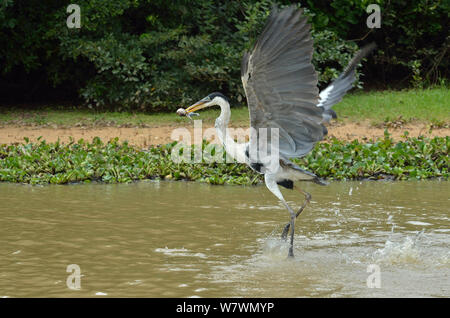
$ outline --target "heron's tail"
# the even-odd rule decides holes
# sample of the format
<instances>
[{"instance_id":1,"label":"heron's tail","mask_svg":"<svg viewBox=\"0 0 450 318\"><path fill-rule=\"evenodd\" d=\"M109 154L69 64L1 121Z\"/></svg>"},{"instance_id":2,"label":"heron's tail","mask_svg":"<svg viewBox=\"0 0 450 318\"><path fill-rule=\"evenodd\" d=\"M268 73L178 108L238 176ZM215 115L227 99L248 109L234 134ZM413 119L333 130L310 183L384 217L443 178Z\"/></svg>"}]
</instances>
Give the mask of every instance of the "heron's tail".
<instances>
[{"instance_id":1,"label":"heron's tail","mask_svg":"<svg viewBox=\"0 0 450 318\"><path fill-rule=\"evenodd\" d=\"M364 57L365 57L376 48L376 44L377 43L373 42L371 43L366 45L359 50L351 60L344 70L342 74L339 77L343 78L349 75L353 72Z\"/></svg>"},{"instance_id":2,"label":"heron's tail","mask_svg":"<svg viewBox=\"0 0 450 318\"><path fill-rule=\"evenodd\" d=\"M329 122L333 118L337 118L336 113L330 108L341 101L346 92L352 88L353 83L356 79L355 75L356 69L361 60L374 50L376 45L373 41L359 50L352 59L341 74L326 88L320 92L319 98L319 102L317 106L323 108L323 118L325 122Z\"/></svg>"}]
</instances>

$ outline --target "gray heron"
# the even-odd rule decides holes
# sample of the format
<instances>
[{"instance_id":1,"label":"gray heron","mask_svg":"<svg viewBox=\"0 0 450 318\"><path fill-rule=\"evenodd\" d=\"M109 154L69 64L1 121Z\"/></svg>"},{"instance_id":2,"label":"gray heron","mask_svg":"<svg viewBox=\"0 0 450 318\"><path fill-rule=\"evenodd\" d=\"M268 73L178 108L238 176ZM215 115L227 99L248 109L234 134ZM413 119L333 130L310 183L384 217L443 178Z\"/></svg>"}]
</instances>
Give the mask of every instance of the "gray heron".
<instances>
[{"instance_id":1,"label":"gray heron","mask_svg":"<svg viewBox=\"0 0 450 318\"><path fill-rule=\"evenodd\" d=\"M283 229L282 237L285 241L290 230L290 243L288 257L294 257L293 248L295 224L296 219L311 200L311 195L293 183L297 181L309 181L322 185L326 185L316 175L299 167L289 160L293 158L299 158L310 152L316 143L322 140L327 133L327 129L324 125L337 115L330 107L339 102L355 81L355 70L362 58L372 51L376 44L372 43L362 48L354 57L338 78L319 94L317 74L312 63L313 45L309 25L302 9L298 9L293 5L280 10L273 8L262 33L257 40L251 52L245 52L241 63L241 77L247 100L250 116L250 124L255 133L251 135L248 143L237 143L226 133L231 114L229 100L221 93L212 93L189 107L176 111L180 115L192 115L194 111L217 105L222 110L215 122L217 134L226 151L239 161L247 163L253 170L264 175L264 180L267 187L282 203L289 212L290 220ZM289 189L298 189L306 198L296 213L288 204L281 193L279 186ZM263 154L259 143L263 138L268 146L274 144L270 136L277 135L276 162L265 160L268 156L273 159L274 152L267 154L267 147ZM276 130L276 133L260 133L261 129Z\"/></svg>"}]
</instances>

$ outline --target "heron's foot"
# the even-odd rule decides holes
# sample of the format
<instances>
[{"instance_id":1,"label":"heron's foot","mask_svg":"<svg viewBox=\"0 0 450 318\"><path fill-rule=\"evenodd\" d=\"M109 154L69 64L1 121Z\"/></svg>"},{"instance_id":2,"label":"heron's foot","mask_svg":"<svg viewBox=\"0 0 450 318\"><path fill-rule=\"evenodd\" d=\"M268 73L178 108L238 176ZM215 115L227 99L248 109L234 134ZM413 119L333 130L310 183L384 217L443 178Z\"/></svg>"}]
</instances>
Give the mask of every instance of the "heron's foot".
<instances>
[{"instance_id":1,"label":"heron's foot","mask_svg":"<svg viewBox=\"0 0 450 318\"><path fill-rule=\"evenodd\" d=\"M289 249L288 256L289 259L293 259L294 257L293 248L292 244Z\"/></svg>"},{"instance_id":2,"label":"heron's foot","mask_svg":"<svg viewBox=\"0 0 450 318\"><path fill-rule=\"evenodd\" d=\"M290 227L290 223L287 223L284 228L281 236L281 239L285 241L287 240L287 236L289 232Z\"/></svg>"}]
</instances>

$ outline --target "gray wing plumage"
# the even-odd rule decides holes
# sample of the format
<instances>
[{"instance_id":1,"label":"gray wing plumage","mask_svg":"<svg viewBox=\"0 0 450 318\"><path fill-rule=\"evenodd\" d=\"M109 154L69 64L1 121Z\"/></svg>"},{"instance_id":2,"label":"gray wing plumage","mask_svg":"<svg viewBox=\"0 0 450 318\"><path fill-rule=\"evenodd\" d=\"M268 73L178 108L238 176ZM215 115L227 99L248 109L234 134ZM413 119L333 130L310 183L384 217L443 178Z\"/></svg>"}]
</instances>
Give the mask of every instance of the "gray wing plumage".
<instances>
[{"instance_id":1,"label":"gray wing plumage","mask_svg":"<svg viewBox=\"0 0 450 318\"><path fill-rule=\"evenodd\" d=\"M355 81L355 71L358 65L362 59L366 56L376 47L375 43L372 43L365 46L356 53L356 54L344 70L342 74L331 83L327 88L320 92L320 98L319 102L317 106L323 108L323 116L325 121L328 122L333 118L336 118L336 113L330 108L334 105L340 102L347 91L351 89L354 81Z\"/></svg>"},{"instance_id":2,"label":"gray wing plumage","mask_svg":"<svg viewBox=\"0 0 450 318\"><path fill-rule=\"evenodd\" d=\"M326 129L322 124L323 118L323 108L317 107L319 96L317 84L318 80L317 75L311 62L313 51L313 43L310 33L310 26L307 22L307 18L302 15L303 10L297 10L293 5L280 11L274 7L262 34L258 39L251 53L245 53L241 64L241 77L249 106L251 127L255 129L257 134L260 128L279 128L279 152L281 157L287 158L300 157L308 153L313 147L315 143L323 139Z\"/></svg>"}]
</instances>

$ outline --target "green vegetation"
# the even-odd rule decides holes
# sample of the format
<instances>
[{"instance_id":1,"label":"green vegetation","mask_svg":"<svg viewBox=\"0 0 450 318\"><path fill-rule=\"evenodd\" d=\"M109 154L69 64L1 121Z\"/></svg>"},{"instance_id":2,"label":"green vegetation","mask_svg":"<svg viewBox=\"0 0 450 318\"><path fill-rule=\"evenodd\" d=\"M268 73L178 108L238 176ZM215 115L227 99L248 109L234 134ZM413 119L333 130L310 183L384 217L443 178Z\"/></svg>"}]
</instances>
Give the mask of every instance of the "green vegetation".
<instances>
[{"instance_id":1,"label":"green vegetation","mask_svg":"<svg viewBox=\"0 0 450 318\"><path fill-rule=\"evenodd\" d=\"M322 143L317 145L311 154L297 161L299 165L312 171L322 178L330 178L336 180L359 179L359 178L378 179L390 178L400 180L413 179L424 179L434 177L442 177L448 180L449 174L449 159L450 137L436 137L432 139L422 138L412 138L405 136L405 140L394 143L387 131L385 131L385 138L380 140L367 143L361 143L356 140L350 143L343 142L336 139L330 143Z\"/></svg>"},{"instance_id":2,"label":"green vegetation","mask_svg":"<svg viewBox=\"0 0 450 318\"><path fill-rule=\"evenodd\" d=\"M244 94L240 84L240 62L244 50L249 48L261 31L272 6L272 0L220 1L215 0L173 1L117 0L113 1L83 0L78 1L82 14L82 26L79 30L62 27L67 18L66 4L56 1L30 1L27 6L8 0L0 8L0 45L0 63L4 65L3 74L7 77L17 77L17 68L26 73L35 71L38 78L29 83L25 81L22 85L31 85L30 89L22 89L29 94L42 84L60 86L83 99L90 107L98 109L120 110L173 111L178 103L189 104L197 96L205 95L218 89L233 98L242 98ZM321 81L327 81L343 69L357 49L357 45L352 41L346 42L331 31L312 31L317 40L315 64L322 75ZM35 19L28 19L31 14Z\"/></svg>"},{"instance_id":3,"label":"green vegetation","mask_svg":"<svg viewBox=\"0 0 450 318\"><path fill-rule=\"evenodd\" d=\"M398 120L401 116L401 121L408 122L415 120L432 124L437 128L450 125L450 108L448 102L450 98L450 89L443 87L437 87L428 89L413 89L402 91L383 91L349 94L344 97L343 101L334 107L338 115L339 120L354 121L368 120L375 125L383 124ZM11 110L0 112L0 124L52 126L56 125L60 127L81 126L95 127L100 126L145 127L154 127L160 125L186 125L187 118L180 118L173 113L154 113L150 114L139 112L98 112L86 108L82 110L75 108L71 110L64 108L58 109L54 107L34 110ZM232 107L232 113L231 124L247 126L249 122L248 108L244 107ZM218 115L220 110L216 109L203 110L199 118L203 120L204 124L212 124ZM198 99L204 96L197 96Z\"/></svg>"},{"instance_id":4,"label":"green vegetation","mask_svg":"<svg viewBox=\"0 0 450 318\"><path fill-rule=\"evenodd\" d=\"M365 74L369 76L368 84L379 78L386 87L406 86L419 88L438 83L443 79L448 79L449 67L448 51L450 47L450 39L446 30L448 23L448 12L450 12L450 2L439 0L352 0L339 0L327 1L303 0L303 5L308 7L313 18L314 27L318 30L330 30L339 37L348 40L370 38L378 44L378 50L365 68ZM381 12L381 28L368 30L360 26L365 25L368 15L365 10L370 3L379 5Z\"/></svg>"},{"instance_id":5,"label":"green vegetation","mask_svg":"<svg viewBox=\"0 0 450 318\"><path fill-rule=\"evenodd\" d=\"M98 127L108 126L129 127L153 127L161 125L188 125L188 119L177 116L174 112L167 113L163 112L157 113L147 113L137 112L133 113L129 112L99 112L85 109L81 110L77 109L71 110L46 108L37 110L11 110L0 112L0 125L16 125L25 126L29 125L38 126L47 126L70 127L75 126ZM248 125L249 116L247 107L235 107L232 111L232 124L239 124ZM220 112L219 108L202 110L200 119L206 124L213 124Z\"/></svg>"},{"instance_id":6,"label":"green vegetation","mask_svg":"<svg viewBox=\"0 0 450 318\"><path fill-rule=\"evenodd\" d=\"M171 153L176 143L153 147L148 150L138 150L125 143L118 143L116 138L105 144L97 137L91 144L81 140L67 144L41 142L33 144L25 140L25 144L13 145L0 145L0 181L40 184L59 184L96 181L107 182L128 182L145 179L191 180L216 184L234 184L249 185L261 182L262 178L245 165L236 163L202 163L196 164L176 163L171 160ZM405 140L394 143L387 132L384 139L367 143L356 142L346 143L335 139L330 143L319 143L309 155L296 161L299 165L315 173L322 178L338 180L357 179L423 179L437 177L449 179L449 159L450 137L436 137L432 139L418 138L409 138L405 135Z\"/></svg>"},{"instance_id":7,"label":"green vegetation","mask_svg":"<svg viewBox=\"0 0 450 318\"><path fill-rule=\"evenodd\" d=\"M450 121L450 90L444 86L431 89L413 89L402 91L378 91L367 93L363 93L347 94L341 103L337 104L334 108L337 113L339 118L347 118L353 121L364 120L370 120L373 124L378 124L395 120L401 117L406 122L416 120L434 123L442 122L448 124Z\"/></svg>"},{"instance_id":8,"label":"green vegetation","mask_svg":"<svg viewBox=\"0 0 450 318\"><path fill-rule=\"evenodd\" d=\"M77 102L81 100L94 109L156 112L173 110L213 91L221 91L236 101L244 98L240 82L240 61L244 50L249 49L259 35L274 1L281 7L294 3L303 7L311 22L315 48L313 62L320 75L319 82L323 86L339 74L360 45L372 41L378 42L378 50L363 63L364 83L383 88L414 87L419 88L448 80L449 61L448 57L449 39L446 30L450 2L439 0L354 0L315 1L265 0L226 1L222 0L116 0L112 1L80 0L76 2L81 7L81 29L70 29L65 26L68 15L66 1L5 0L0 3L0 97L2 102L70 101ZM382 28L367 30L367 7L371 3L379 4L382 12Z\"/></svg>"}]
</instances>

